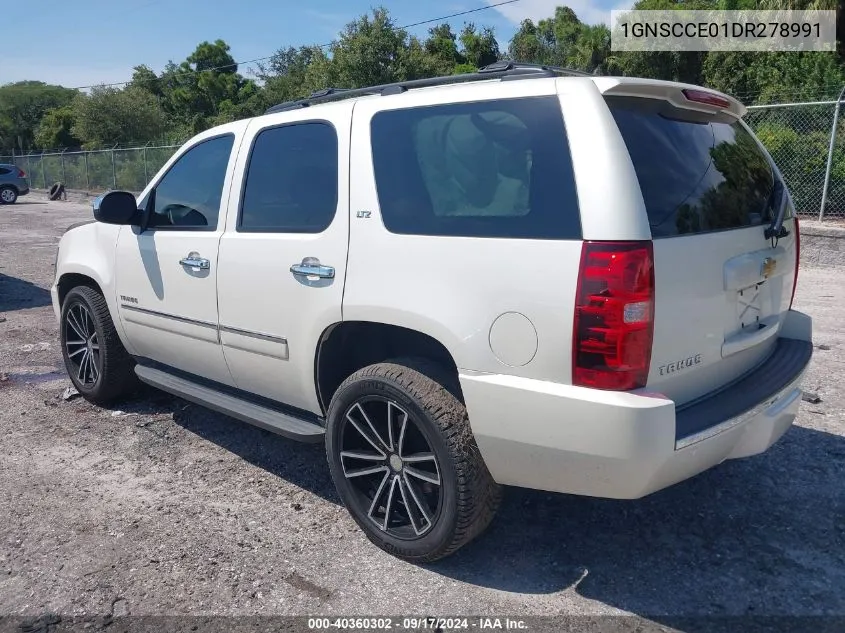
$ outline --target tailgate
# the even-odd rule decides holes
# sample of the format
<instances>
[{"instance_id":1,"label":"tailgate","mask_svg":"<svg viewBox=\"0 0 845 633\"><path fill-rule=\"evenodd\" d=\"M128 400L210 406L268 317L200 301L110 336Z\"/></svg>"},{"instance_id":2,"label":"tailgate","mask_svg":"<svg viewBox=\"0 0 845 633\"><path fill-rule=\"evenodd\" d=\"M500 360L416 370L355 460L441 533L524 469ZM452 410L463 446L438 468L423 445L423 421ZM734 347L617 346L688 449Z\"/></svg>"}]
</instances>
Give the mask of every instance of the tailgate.
<instances>
[{"instance_id":1,"label":"tailgate","mask_svg":"<svg viewBox=\"0 0 845 633\"><path fill-rule=\"evenodd\" d=\"M654 341L647 387L683 404L735 381L764 361L773 351L783 317L790 306L796 262L796 233L789 198L771 159L747 127L730 112L695 112L679 108L664 100L629 97L606 97L624 139L637 174L652 231L655 273ZM774 242L763 235L783 201L787 204L785 227L790 234Z\"/></svg>"}]
</instances>

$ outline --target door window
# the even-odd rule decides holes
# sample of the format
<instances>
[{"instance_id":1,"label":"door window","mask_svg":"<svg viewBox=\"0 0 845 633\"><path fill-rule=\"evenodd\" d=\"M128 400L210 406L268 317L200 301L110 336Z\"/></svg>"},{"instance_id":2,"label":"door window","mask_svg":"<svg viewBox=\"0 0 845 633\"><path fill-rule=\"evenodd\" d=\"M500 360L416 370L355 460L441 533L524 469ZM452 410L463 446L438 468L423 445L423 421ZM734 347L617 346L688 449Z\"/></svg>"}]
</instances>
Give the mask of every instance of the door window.
<instances>
[{"instance_id":1,"label":"door window","mask_svg":"<svg viewBox=\"0 0 845 633\"><path fill-rule=\"evenodd\" d=\"M249 161L238 232L320 233L330 225L335 215L338 202L338 141L334 126L323 122L310 122L265 129L256 136Z\"/></svg>"},{"instance_id":2,"label":"door window","mask_svg":"<svg viewBox=\"0 0 845 633\"><path fill-rule=\"evenodd\" d=\"M217 226L225 177L235 137L229 134L201 142L187 151L174 163L155 188L151 200L152 206L147 227L159 229L200 230L215 230Z\"/></svg>"}]
</instances>

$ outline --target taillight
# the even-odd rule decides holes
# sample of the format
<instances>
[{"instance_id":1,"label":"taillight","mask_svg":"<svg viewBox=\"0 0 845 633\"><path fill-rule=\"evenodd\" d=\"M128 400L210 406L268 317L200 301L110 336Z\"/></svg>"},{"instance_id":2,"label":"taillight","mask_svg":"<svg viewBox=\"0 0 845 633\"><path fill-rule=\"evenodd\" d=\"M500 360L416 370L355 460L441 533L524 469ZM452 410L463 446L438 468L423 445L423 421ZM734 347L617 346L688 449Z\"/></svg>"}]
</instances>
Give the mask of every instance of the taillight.
<instances>
[{"instance_id":1,"label":"taillight","mask_svg":"<svg viewBox=\"0 0 845 633\"><path fill-rule=\"evenodd\" d=\"M26 177L26 173L21 169L19 167L19 172L18 177L20 178L24 178Z\"/></svg>"},{"instance_id":2,"label":"taillight","mask_svg":"<svg viewBox=\"0 0 845 633\"><path fill-rule=\"evenodd\" d=\"M653 338L654 300L654 280L653 247L651 241L633 242L604 242L584 241L582 248L573 330L573 384L592 388L614 390L629 390L645 386L649 371Z\"/></svg>"},{"instance_id":3,"label":"taillight","mask_svg":"<svg viewBox=\"0 0 845 633\"><path fill-rule=\"evenodd\" d=\"M800 237L799 222L796 216L794 220L795 248L795 265L793 287L789 307L791 310L797 286L798 273L800 260Z\"/></svg>"}]
</instances>

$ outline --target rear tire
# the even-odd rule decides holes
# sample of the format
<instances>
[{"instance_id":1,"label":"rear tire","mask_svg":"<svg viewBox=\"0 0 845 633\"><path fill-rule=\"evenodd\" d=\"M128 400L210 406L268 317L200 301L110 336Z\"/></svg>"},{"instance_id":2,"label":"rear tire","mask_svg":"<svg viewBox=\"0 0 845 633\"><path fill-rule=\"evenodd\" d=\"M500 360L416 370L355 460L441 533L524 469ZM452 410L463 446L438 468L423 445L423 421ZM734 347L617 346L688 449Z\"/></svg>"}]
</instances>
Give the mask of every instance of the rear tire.
<instances>
[{"instance_id":1,"label":"rear tire","mask_svg":"<svg viewBox=\"0 0 845 633\"><path fill-rule=\"evenodd\" d=\"M417 563L430 562L450 555L483 532L492 520L501 499L501 490L493 480L481 457L471 431L465 406L454 396L455 389L440 367L426 361L404 359L376 364L363 368L346 379L335 393L328 411L326 441L328 462L337 491L355 521L374 544L398 558Z\"/></svg>"},{"instance_id":2,"label":"rear tire","mask_svg":"<svg viewBox=\"0 0 845 633\"><path fill-rule=\"evenodd\" d=\"M14 187L10 186L4 186L0 188L0 204L13 204L17 201L18 195L17 191Z\"/></svg>"},{"instance_id":3,"label":"rear tire","mask_svg":"<svg viewBox=\"0 0 845 633\"><path fill-rule=\"evenodd\" d=\"M122 345L112 320L104 297L96 290L88 286L76 286L67 293L61 308L60 337L65 365L73 385L86 400L98 405L106 405L135 391L139 384L134 372L134 361Z\"/></svg>"}]
</instances>

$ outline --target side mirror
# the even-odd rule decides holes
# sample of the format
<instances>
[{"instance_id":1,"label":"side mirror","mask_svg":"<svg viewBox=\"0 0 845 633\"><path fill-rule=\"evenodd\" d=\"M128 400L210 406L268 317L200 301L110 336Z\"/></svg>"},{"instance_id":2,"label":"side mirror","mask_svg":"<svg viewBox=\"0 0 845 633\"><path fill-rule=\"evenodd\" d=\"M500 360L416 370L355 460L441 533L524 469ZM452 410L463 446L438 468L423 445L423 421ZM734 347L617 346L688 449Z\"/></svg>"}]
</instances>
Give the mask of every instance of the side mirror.
<instances>
[{"instance_id":1,"label":"side mirror","mask_svg":"<svg viewBox=\"0 0 845 633\"><path fill-rule=\"evenodd\" d=\"M93 206L94 217L97 221L109 224L122 225L141 225L141 213L138 208L135 196L129 192L121 191L111 191L95 199Z\"/></svg>"}]
</instances>

